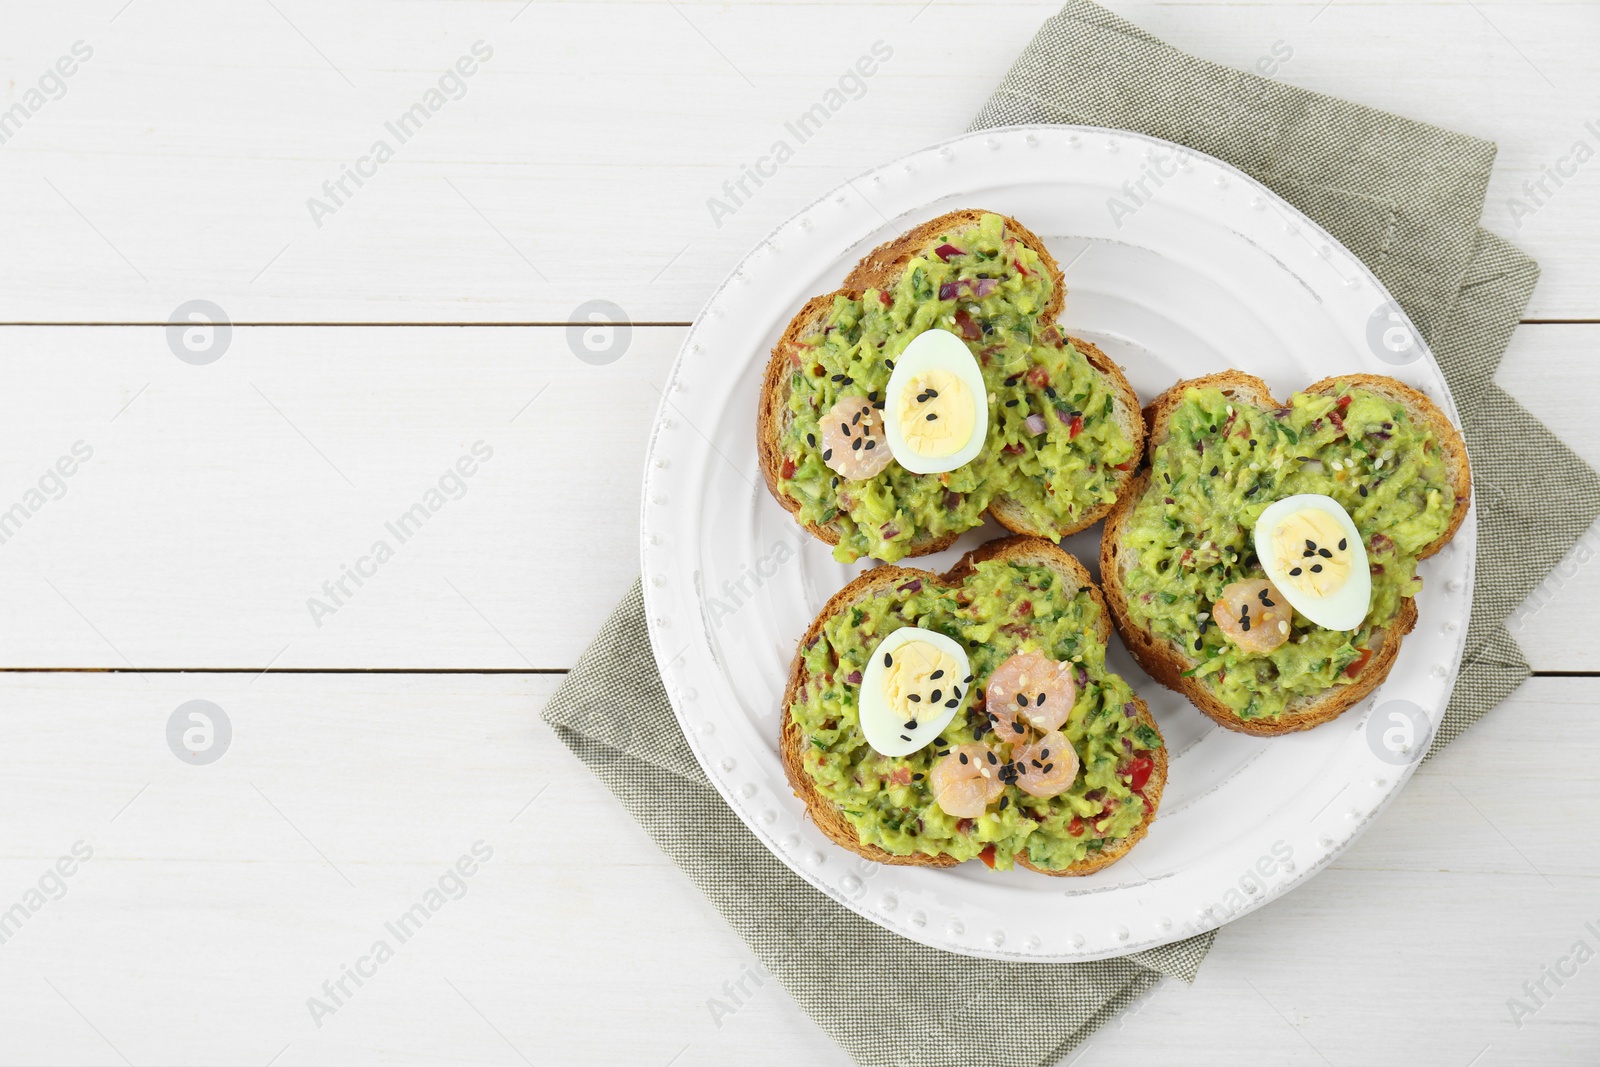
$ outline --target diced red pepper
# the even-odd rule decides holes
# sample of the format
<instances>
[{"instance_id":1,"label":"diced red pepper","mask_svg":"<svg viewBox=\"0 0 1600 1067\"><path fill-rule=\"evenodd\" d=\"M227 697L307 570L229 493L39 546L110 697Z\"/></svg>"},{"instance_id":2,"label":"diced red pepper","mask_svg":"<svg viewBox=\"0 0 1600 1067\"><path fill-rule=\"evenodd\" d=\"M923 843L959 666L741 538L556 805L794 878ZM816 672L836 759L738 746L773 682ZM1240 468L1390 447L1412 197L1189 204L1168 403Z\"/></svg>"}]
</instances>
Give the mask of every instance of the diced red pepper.
<instances>
[{"instance_id":1,"label":"diced red pepper","mask_svg":"<svg viewBox=\"0 0 1600 1067\"><path fill-rule=\"evenodd\" d=\"M1036 364L1026 372L1025 379L1029 385L1042 390L1050 385L1049 373L1046 367Z\"/></svg>"},{"instance_id":2,"label":"diced red pepper","mask_svg":"<svg viewBox=\"0 0 1600 1067\"><path fill-rule=\"evenodd\" d=\"M878 292L880 303L886 308L891 307L893 302L889 292L880 289Z\"/></svg>"},{"instance_id":3,"label":"diced red pepper","mask_svg":"<svg viewBox=\"0 0 1600 1067\"><path fill-rule=\"evenodd\" d=\"M951 256L964 254L963 250L949 243L945 243L934 249L934 253L944 262L948 262Z\"/></svg>"},{"instance_id":4,"label":"diced red pepper","mask_svg":"<svg viewBox=\"0 0 1600 1067\"><path fill-rule=\"evenodd\" d=\"M1133 759L1122 773L1128 777L1129 786L1132 791L1137 792L1142 791L1148 782L1153 770L1153 760L1148 757L1141 756Z\"/></svg>"},{"instance_id":5,"label":"diced red pepper","mask_svg":"<svg viewBox=\"0 0 1600 1067\"><path fill-rule=\"evenodd\" d=\"M1072 414L1069 424L1069 440L1077 437L1082 431L1084 427L1084 420L1081 414Z\"/></svg>"},{"instance_id":6,"label":"diced red pepper","mask_svg":"<svg viewBox=\"0 0 1600 1067\"><path fill-rule=\"evenodd\" d=\"M1032 615L1033 607L1030 600L1025 599L1020 601L1015 612L1021 617L1027 617Z\"/></svg>"},{"instance_id":7,"label":"diced red pepper","mask_svg":"<svg viewBox=\"0 0 1600 1067\"><path fill-rule=\"evenodd\" d=\"M1085 825L1081 817L1075 815L1070 822L1068 829L1069 834L1075 837L1082 836L1085 829Z\"/></svg>"},{"instance_id":8,"label":"diced red pepper","mask_svg":"<svg viewBox=\"0 0 1600 1067\"><path fill-rule=\"evenodd\" d=\"M1022 265L1019 258L1014 258L1013 265L1020 274L1025 277L1031 277L1033 274Z\"/></svg>"},{"instance_id":9,"label":"diced red pepper","mask_svg":"<svg viewBox=\"0 0 1600 1067\"><path fill-rule=\"evenodd\" d=\"M794 477L796 470L796 464L791 458L785 458L781 470L781 476L783 480L788 480Z\"/></svg>"},{"instance_id":10,"label":"diced red pepper","mask_svg":"<svg viewBox=\"0 0 1600 1067\"><path fill-rule=\"evenodd\" d=\"M1018 455L1022 454L1025 450L1022 444L1019 442L1004 446L1004 451L1009 454Z\"/></svg>"},{"instance_id":11,"label":"diced red pepper","mask_svg":"<svg viewBox=\"0 0 1600 1067\"><path fill-rule=\"evenodd\" d=\"M1355 678L1371 659L1373 654L1370 648L1359 649L1358 658L1345 668L1344 673L1347 677Z\"/></svg>"},{"instance_id":12,"label":"diced red pepper","mask_svg":"<svg viewBox=\"0 0 1600 1067\"><path fill-rule=\"evenodd\" d=\"M958 821L956 829L960 833L969 833L975 827L975 820L968 818L963 818Z\"/></svg>"},{"instance_id":13,"label":"diced red pepper","mask_svg":"<svg viewBox=\"0 0 1600 1067\"><path fill-rule=\"evenodd\" d=\"M994 869L996 861L996 846L992 843L985 846L985 848L980 852L979 857L989 868Z\"/></svg>"},{"instance_id":14,"label":"diced red pepper","mask_svg":"<svg viewBox=\"0 0 1600 1067\"><path fill-rule=\"evenodd\" d=\"M969 341L975 341L981 339L982 331L977 322L963 309L958 309L955 314L954 318L963 338Z\"/></svg>"},{"instance_id":15,"label":"diced red pepper","mask_svg":"<svg viewBox=\"0 0 1600 1067\"><path fill-rule=\"evenodd\" d=\"M1121 464L1115 465L1113 469L1124 472L1133 470L1136 465L1136 460L1131 460Z\"/></svg>"}]
</instances>

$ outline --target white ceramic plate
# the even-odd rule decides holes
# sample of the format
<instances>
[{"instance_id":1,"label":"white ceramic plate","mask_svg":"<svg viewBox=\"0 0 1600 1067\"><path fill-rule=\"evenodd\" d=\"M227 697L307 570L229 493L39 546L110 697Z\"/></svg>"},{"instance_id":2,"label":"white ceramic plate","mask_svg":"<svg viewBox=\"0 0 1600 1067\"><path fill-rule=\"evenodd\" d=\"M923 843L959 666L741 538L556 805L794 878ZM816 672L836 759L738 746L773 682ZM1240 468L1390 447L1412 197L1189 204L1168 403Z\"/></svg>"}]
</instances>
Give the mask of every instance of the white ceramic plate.
<instances>
[{"instance_id":1,"label":"white ceramic plate","mask_svg":"<svg viewBox=\"0 0 1600 1067\"><path fill-rule=\"evenodd\" d=\"M1095 342L1122 364L1143 400L1181 379L1235 367L1263 377L1280 398L1324 376L1353 372L1388 373L1423 391L1456 417L1439 369L1388 296L1359 261L1301 213L1233 167L1162 141L1121 131L1041 125L962 136L868 172L801 211L752 251L714 295L689 333L672 372L649 450L642 519L644 589L654 651L683 731L711 780L752 831L798 874L855 912L918 942L967 955L1046 961L1086 960L1169 942L1225 923L1300 883L1345 848L1399 791L1431 737L1458 671L1470 603L1476 530L1473 515L1443 552L1423 564L1420 620L1387 681L1370 700L1314 731L1262 740L1222 729L1140 671L1114 638L1110 661L1150 703L1173 757L1161 807L1147 837L1121 861L1087 878L1052 878L1025 871L995 872L976 862L945 870L872 864L832 844L811 824L786 782L777 751L782 693L796 642L829 596L871 564L840 565L769 496L759 474L754 433L760 378L772 346L807 297L833 290L865 251L925 220L960 207L1010 213L1042 237L1066 274L1066 331ZM991 525L966 535L950 551L904 563L943 571L961 553L1003 531ZM1098 525L1065 545L1092 567L1101 530Z\"/></svg>"}]
</instances>

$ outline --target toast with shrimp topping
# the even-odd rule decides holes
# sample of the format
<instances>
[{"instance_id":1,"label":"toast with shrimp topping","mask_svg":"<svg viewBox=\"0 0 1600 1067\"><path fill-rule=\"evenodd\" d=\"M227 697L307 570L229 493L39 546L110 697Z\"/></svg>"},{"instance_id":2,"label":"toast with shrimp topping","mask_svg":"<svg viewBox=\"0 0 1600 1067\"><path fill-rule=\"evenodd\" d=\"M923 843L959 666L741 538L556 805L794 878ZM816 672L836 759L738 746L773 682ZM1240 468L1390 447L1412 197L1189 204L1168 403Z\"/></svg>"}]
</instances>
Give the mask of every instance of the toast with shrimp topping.
<instances>
[{"instance_id":1,"label":"toast with shrimp topping","mask_svg":"<svg viewBox=\"0 0 1600 1067\"><path fill-rule=\"evenodd\" d=\"M1118 631L1142 668L1226 728L1257 735L1279 735L1328 723L1367 696L1386 678L1416 617L1417 564L1449 543L1466 516L1472 490L1467 453L1460 432L1427 396L1391 378L1352 374L1320 381L1280 404L1261 379L1231 371L1177 383L1148 406L1148 464L1107 519L1101 547L1101 579ZM1276 522L1271 511L1301 506L1348 517L1356 544L1329 523L1320 538L1312 529L1322 518L1302 512L1292 544L1264 539L1259 526ZM1304 614L1340 609L1338 581L1360 584L1362 565L1371 576L1365 615L1358 605L1331 629ZM1280 585L1323 580L1330 581L1302 592L1298 608Z\"/></svg>"},{"instance_id":2,"label":"toast with shrimp topping","mask_svg":"<svg viewBox=\"0 0 1600 1067\"><path fill-rule=\"evenodd\" d=\"M1049 875L1082 875L1104 868L1125 854L1148 831L1164 788L1168 764L1162 736L1145 703L1104 662L1111 625L1105 601L1081 563L1043 538L1012 536L979 546L945 574L888 565L866 572L831 598L799 643L783 700L780 752L790 784L822 832L841 846L878 863L946 867L976 858L999 870L1018 865ZM904 755L886 756L867 740L873 658L888 666L915 646L891 636L913 627L956 643L969 665L965 677L936 667L917 692L956 710L934 738Z\"/></svg>"},{"instance_id":3,"label":"toast with shrimp topping","mask_svg":"<svg viewBox=\"0 0 1600 1067\"><path fill-rule=\"evenodd\" d=\"M989 514L1011 531L1056 540L1099 521L1130 483L1145 431L1136 396L1120 368L1092 343L1064 336L1056 324L1066 297L1061 270L1040 239L1015 219L979 210L960 210L928 221L865 255L834 293L813 298L800 309L774 348L764 375L758 408L757 442L762 476L775 499L846 562L865 556L890 561L940 551ZM986 425L977 454L954 468L919 474L899 463L889 431L897 418L938 418L937 413L906 415L888 394L896 362L916 361L919 337L936 329L959 338L974 360L971 398ZM940 394L923 390L916 399L928 403Z\"/></svg>"}]
</instances>

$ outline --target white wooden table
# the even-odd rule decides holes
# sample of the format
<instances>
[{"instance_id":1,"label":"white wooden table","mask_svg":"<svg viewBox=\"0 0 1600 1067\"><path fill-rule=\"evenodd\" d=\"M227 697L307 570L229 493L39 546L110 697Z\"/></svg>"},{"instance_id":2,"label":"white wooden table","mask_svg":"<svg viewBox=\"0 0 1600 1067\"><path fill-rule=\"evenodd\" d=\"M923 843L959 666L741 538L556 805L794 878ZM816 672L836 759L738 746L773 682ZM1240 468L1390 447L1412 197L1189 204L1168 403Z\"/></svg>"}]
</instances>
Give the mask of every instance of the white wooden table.
<instances>
[{"instance_id":1,"label":"white wooden table","mask_svg":"<svg viewBox=\"0 0 1600 1067\"><path fill-rule=\"evenodd\" d=\"M9 1063L847 1063L534 713L635 574L636 502L645 434L682 329L732 262L794 208L859 170L961 130L1053 5L1049 2L774 0L765 3L376 0L67 0L0 4L0 534L0 667L0 1060ZM1540 675L1420 773L1378 826L1308 886L1226 929L1193 987L1167 984L1071 1062L1550 1064L1600 1061L1600 962L1570 956L1577 941L1600 953L1599 574L1587 551L1518 616L1519 635ZM1271 56L1270 75L1496 139L1502 149L1484 221L1539 257L1545 273L1500 381L1592 461L1600 461L1600 162L1575 163L1575 142L1600 150L1595 4L1264 2L1112 5L1181 48L1243 67ZM730 202L730 186L877 41L892 55L777 172ZM196 698L223 708L233 733L225 758L203 767L179 761L165 739L174 709ZM189 300L212 301L236 323L221 358L202 366L175 358L164 323ZM604 367L575 359L566 326L590 299L614 301L633 324L625 357ZM481 459L389 560L362 563L370 545L477 446ZM440 905L400 943L386 928L418 903ZM1523 185L1557 169L1569 175L1535 200ZM400 947L381 963L368 955L380 937Z\"/></svg>"}]
</instances>

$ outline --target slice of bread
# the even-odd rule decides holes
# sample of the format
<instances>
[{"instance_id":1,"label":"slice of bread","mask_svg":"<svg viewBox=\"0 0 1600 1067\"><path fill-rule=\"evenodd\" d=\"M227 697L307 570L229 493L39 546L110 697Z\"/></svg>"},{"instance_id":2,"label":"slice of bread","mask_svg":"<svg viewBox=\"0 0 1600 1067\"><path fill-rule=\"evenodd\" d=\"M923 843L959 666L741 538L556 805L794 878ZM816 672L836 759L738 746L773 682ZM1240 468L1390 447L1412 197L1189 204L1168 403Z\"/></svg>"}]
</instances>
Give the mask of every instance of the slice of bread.
<instances>
[{"instance_id":1,"label":"slice of bread","mask_svg":"<svg viewBox=\"0 0 1600 1067\"><path fill-rule=\"evenodd\" d=\"M1111 639L1111 621L1105 600L1093 583L1089 572L1071 555L1045 539L1013 536L991 541L970 552L942 576L929 571L892 566L873 568L844 587L827 602L798 644L783 699L780 753L788 780L820 830L835 843L870 860L891 865L954 866L961 861L950 855L898 855L861 841L855 829L833 803L822 795L805 769L802 758L806 738L790 712L809 680L804 651L822 635L826 621L862 602L886 594L913 579L950 586L958 586L981 562L998 559L1047 567L1057 575L1065 592L1089 591L1100 611L1094 639L1103 644ZM1165 744L1149 752L1154 766L1144 792L1150 808L1143 820L1128 836L1065 868L1053 871L1033 866L1022 853L1016 857L1017 864L1053 876L1082 875L1097 871L1116 861L1145 835L1159 805L1169 766ZM1144 701L1134 694L1138 722L1161 734ZM988 678L975 679L975 692L982 693Z\"/></svg>"},{"instance_id":2,"label":"slice of bread","mask_svg":"<svg viewBox=\"0 0 1600 1067\"><path fill-rule=\"evenodd\" d=\"M1308 729L1332 720L1365 698L1386 678L1398 654L1403 636L1414 627L1418 615L1413 599L1403 598L1398 616L1387 626L1373 630L1369 647L1373 653L1350 682L1291 701L1281 716L1243 719L1214 694L1203 678L1184 675L1200 662L1187 647L1158 637L1137 623L1130 612L1125 587L1126 576L1139 565L1136 552L1125 543L1125 526L1149 487L1147 466L1108 517L1101 542L1101 580L1119 633L1141 667L1155 680L1186 695L1203 713L1227 728L1259 736L1273 736ZM1466 516L1470 501L1471 479L1465 444L1458 430L1428 397L1403 383L1381 376L1360 374L1325 378L1303 391L1307 393L1333 393L1343 384L1381 394L1403 405L1416 422L1429 426L1443 451L1456 499L1447 529L1421 552L1418 559L1429 557L1450 541ZM1263 380L1239 371L1228 371L1175 384L1144 409L1148 424L1147 459L1153 459L1157 448L1168 438L1168 420L1189 388L1218 388L1233 402L1270 410L1281 406Z\"/></svg>"},{"instance_id":3,"label":"slice of bread","mask_svg":"<svg viewBox=\"0 0 1600 1067\"><path fill-rule=\"evenodd\" d=\"M788 407L792 369L801 362L806 340L822 332L837 296L860 300L867 289L891 290L911 260L976 226L989 211L966 209L943 214L868 252L848 275L841 290L811 298L797 313L774 348L764 374L757 412L757 442L761 472L771 494L788 512L799 513L801 503L783 492L780 474L786 457L780 445L792 415ZM1095 345L1077 338L1062 339L1058 328L1052 337L1079 350L1094 370L1105 378L1114 399L1113 418L1139 453L1145 429L1137 397L1120 367ZM1022 504L1003 495L992 498L987 512L1010 531L1054 540L1089 527L1111 510L1114 500L1088 510L1058 530L1041 529ZM1037 253L1051 277L1051 296L1038 321L1053 327L1064 306L1065 288L1061 271L1041 239L1013 218L1002 216L1007 233ZM952 531L939 535L919 532L913 539L907 556L931 554L949 547L963 531ZM836 546L843 536L838 519L828 523L806 523L806 528L821 540ZM1134 476L1131 469L1117 472L1115 496L1120 499Z\"/></svg>"}]
</instances>

